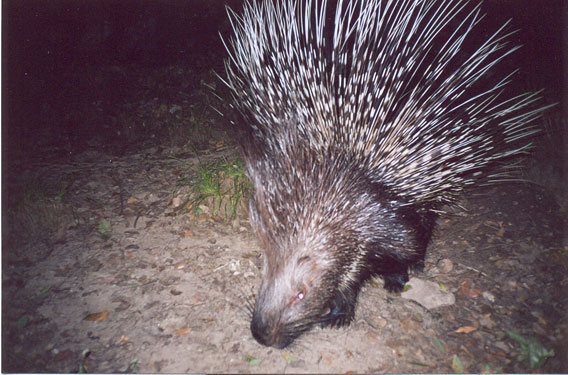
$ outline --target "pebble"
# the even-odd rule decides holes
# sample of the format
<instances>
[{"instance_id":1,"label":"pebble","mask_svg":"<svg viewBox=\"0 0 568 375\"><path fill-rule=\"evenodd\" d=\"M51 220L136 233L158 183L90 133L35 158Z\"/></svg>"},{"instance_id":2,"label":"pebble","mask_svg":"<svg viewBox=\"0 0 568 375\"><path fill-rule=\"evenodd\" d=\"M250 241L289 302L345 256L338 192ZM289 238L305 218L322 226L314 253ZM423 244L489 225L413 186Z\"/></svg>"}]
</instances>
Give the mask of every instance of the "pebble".
<instances>
[{"instance_id":1,"label":"pebble","mask_svg":"<svg viewBox=\"0 0 568 375\"><path fill-rule=\"evenodd\" d=\"M510 352L510 348L509 347L505 342L502 341L498 341L494 343L494 346L499 349L506 353L508 353Z\"/></svg>"},{"instance_id":2,"label":"pebble","mask_svg":"<svg viewBox=\"0 0 568 375\"><path fill-rule=\"evenodd\" d=\"M488 316L483 316L479 321L480 325L482 326L490 329L494 327L497 324Z\"/></svg>"},{"instance_id":3,"label":"pebble","mask_svg":"<svg viewBox=\"0 0 568 375\"><path fill-rule=\"evenodd\" d=\"M495 302L495 297L492 293L485 291L482 294L483 297L487 300L493 303Z\"/></svg>"},{"instance_id":4,"label":"pebble","mask_svg":"<svg viewBox=\"0 0 568 375\"><path fill-rule=\"evenodd\" d=\"M453 262L449 259L445 258L445 259L440 260L437 265L437 266L441 273L447 274L448 273L452 271L453 267Z\"/></svg>"},{"instance_id":5,"label":"pebble","mask_svg":"<svg viewBox=\"0 0 568 375\"><path fill-rule=\"evenodd\" d=\"M172 206L175 208L179 207L181 205L182 201L180 197L174 197L172 200Z\"/></svg>"}]
</instances>

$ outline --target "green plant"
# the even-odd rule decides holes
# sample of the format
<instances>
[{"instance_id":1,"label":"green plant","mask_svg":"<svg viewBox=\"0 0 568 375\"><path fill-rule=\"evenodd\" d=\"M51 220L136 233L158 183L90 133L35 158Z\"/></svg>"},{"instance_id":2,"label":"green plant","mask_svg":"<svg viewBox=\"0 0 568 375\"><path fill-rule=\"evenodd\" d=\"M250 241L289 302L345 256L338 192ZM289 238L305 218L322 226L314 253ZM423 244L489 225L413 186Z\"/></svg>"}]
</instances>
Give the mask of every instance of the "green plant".
<instances>
[{"instance_id":1,"label":"green plant","mask_svg":"<svg viewBox=\"0 0 568 375\"><path fill-rule=\"evenodd\" d=\"M494 367L490 364L486 364L481 373L484 374L491 374L502 373L504 372L502 367Z\"/></svg>"},{"instance_id":2,"label":"green plant","mask_svg":"<svg viewBox=\"0 0 568 375\"><path fill-rule=\"evenodd\" d=\"M103 240L107 240L111 237L112 227L111 222L105 219L101 219L99 222L97 229L100 235Z\"/></svg>"},{"instance_id":3,"label":"green plant","mask_svg":"<svg viewBox=\"0 0 568 375\"><path fill-rule=\"evenodd\" d=\"M454 354L452 358L452 369L454 373L458 374L462 374L466 372L466 371L461 361L458 356Z\"/></svg>"},{"instance_id":4,"label":"green plant","mask_svg":"<svg viewBox=\"0 0 568 375\"><path fill-rule=\"evenodd\" d=\"M231 219L237 216L237 211L239 206L250 190L250 184L244 173L242 160L237 160L227 161L223 160L200 165L198 168L195 181L193 185L191 202L194 209L199 210L199 206L205 203L211 208L214 214L219 214L223 216L227 219Z\"/></svg>"},{"instance_id":5,"label":"green plant","mask_svg":"<svg viewBox=\"0 0 568 375\"><path fill-rule=\"evenodd\" d=\"M518 358L521 361L525 360L529 362L530 368L532 372L544 364L547 358L555 355L554 350L549 350L542 345L536 338L526 338L512 331L506 331L507 335L512 339L516 341L520 345L521 353Z\"/></svg>"}]
</instances>

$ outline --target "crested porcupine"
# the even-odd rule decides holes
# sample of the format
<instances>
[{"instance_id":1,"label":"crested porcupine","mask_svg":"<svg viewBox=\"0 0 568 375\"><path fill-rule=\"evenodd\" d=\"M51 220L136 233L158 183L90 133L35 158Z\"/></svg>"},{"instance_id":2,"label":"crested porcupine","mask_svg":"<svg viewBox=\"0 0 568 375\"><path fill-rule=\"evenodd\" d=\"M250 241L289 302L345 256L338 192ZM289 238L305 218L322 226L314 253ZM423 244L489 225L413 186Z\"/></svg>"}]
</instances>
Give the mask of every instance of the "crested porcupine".
<instances>
[{"instance_id":1,"label":"crested porcupine","mask_svg":"<svg viewBox=\"0 0 568 375\"><path fill-rule=\"evenodd\" d=\"M491 174L503 159L523 153L529 146L529 137L536 132L533 123L543 110L533 108L535 93L503 98L502 92L509 82L510 74L485 87L482 80L503 58L518 48L507 45L506 24L467 55L463 52L465 39L481 18L479 5L471 6L465 1L406 0L402 1L370 0L337 1L335 8L324 0L268 0L245 3L241 16L228 10L235 35L227 46L230 56L226 63L227 83L240 121L245 167L255 189L250 201L251 223L265 251L262 280L252 314L251 332L260 344L282 348L315 325L343 327L352 321L360 287L373 276L381 275L387 290L400 291L408 279L408 267L421 268L441 205L454 203L465 187L490 180Z\"/></svg>"}]
</instances>

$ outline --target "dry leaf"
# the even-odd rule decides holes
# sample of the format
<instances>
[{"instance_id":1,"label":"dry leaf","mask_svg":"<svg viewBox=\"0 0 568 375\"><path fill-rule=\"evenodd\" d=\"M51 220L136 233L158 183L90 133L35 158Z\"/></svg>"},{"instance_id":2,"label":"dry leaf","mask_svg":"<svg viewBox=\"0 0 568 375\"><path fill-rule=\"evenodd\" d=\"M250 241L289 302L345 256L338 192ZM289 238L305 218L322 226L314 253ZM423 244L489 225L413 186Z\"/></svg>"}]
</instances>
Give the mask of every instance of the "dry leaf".
<instances>
[{"instance_id":1,"label":"dry leaf","mask_svg":"<svg viewBox=\"0 0 568 375\"><path fill-rule=\"evenodd\" d=\"M478 297L483 294L481 290L472 288L472 289L469 290L469 292L468 296L473 298Z\"/></svg>"},{"instance_id":2,"label":"dry leaf","mask_svg":"<svg viewBox=\"0 0 568 375\"><path fill-rule=\"evenodd\" d=\"M459 328L454 332L461 333L469 333L476 330L476 328L471 326L463 326Z\"/></svg>"},{"instance_id":3,"label":"dry leaf","mask_svg":"<svg viewBox=\"0 0 568 375\"><path fill-rule=\"evenodd\" d=\"M187 264L189 263L189 259L185 259L175 264L174 267L177 270L184 269Z\"/></svg>"},{"instance_id":4,"label":"dry leaf","mask_svg":"<svg viewBox=\"0 0 568 375\"><path fill-rule=\"evenodd\" d=\"M123 335L121 335L121 336L117 342L115 343L117 344L121 344L125 342L128 342L129 340L129 338Z\"/></svg>"},{"instance_id":5,"label":"dry leaf","mask_svg":"<svg viewBox=\"0 0 568 375\"><path fill-rule=\"evenodd\" d=\"M482 291L478 289L473 288L468 280L463 280L465 281L460 282L460 293L466 296L473 298L477 297L481 295L482 295Z\"/></svg>"},{"instance_id":6,"label":"dry leaf","mask_svg":"<svg viewBox=\"0 0 568 375\"><path fill-rule=\"evenodd\" d=\"M193 330L192 329L191 327L186 327L176 330L175 333L177 335L184 335L189 333Z\"/></svg>"},{"instance_id":7,"label":"dry leaf","mask_svg":"<svg viewBox=\"0 0 568 375\"><path fill-rule=\"evenodd\" d=\"M502 226L496 234L497 236L502 238L505 232L505 228L503 227Z\"/></svg>"},{"instance_id":8,"label":"dry leaf","mask_svg":"<svg viewBox=\"0 0 568 375\"><path fill-rule=\"evenodd\" d=\"M106 309L105 311L94 313L88 314L84 319L84 320L89 321L103 321L107 319L108 317L108 312Z\"/></svg>"}]
</instances>

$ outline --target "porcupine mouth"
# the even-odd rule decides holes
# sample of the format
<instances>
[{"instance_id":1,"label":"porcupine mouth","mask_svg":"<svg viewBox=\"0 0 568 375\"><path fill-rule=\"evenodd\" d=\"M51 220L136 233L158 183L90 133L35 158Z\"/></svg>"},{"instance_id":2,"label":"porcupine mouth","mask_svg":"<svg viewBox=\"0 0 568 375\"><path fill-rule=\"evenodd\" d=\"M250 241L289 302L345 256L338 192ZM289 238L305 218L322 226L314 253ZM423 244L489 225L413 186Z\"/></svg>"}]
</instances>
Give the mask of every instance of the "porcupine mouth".
<instances>
[{"instance_id":1,"label":"porcupine mouth","mask_svg":"<svg viewBox=\"0 0 568 375\"><path fill-rule=\"evenodd\" d=\"M252 335L256 341L262 345L279 349L282 349L290 345L299 335L288 335L280 333L272 332L266 330L259 326L255 322L255 318L251 322L251 331ZM274 329L271 330L274 331Z\"/></svg>"}]
</instances>

